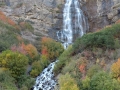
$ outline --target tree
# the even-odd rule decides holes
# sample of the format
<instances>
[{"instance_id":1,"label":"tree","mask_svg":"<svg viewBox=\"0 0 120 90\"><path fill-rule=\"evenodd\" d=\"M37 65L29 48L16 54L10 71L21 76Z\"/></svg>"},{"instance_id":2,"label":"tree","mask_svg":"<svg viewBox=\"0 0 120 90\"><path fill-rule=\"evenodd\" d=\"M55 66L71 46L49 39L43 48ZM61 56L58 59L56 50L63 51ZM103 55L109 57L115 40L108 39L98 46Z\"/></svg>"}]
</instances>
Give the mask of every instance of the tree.
<instances>
[{"instance_id":1,"label":"tree","mask_svg":"<svg viewBox=\"0 0 120 90\"><path fill-rule=\"evenodd\" d=\"M17 87L16 87L14 78L12 77L9 71L5 70L2 68L0 68L0 90L17 90Z\"/></svg>"},{"instance_id":2,"label":"tree","mask_svg":"<svg viewBox=\"0 0 120 90\"><path fill-rule=\"evenodd\" d=\"M75 81L70 75L69 73L64 74L66 75L61 75L58 82L60 86L60 90L79 90L79 89Z\"/></svg>"},{"instance_id":3,"label":"tree","mask_svg":"<svg viewBox=\"0 0 120 90\"><path fill-rule=\"evenodd\" d=\"M120 90L120 87L118 82L117 81L117 80L111 78L113 77L109 77L111 76L107 73L103 71L102 71L100 72L99 72L92 77L90 83L90 90Z\"/></svg>"},{"instance_id":4,"label":"tree","mask_svg":"<svg viewBox=\"0 0 120 90\"><path fill-rule=\"evenodd\" d=\"M3 52L0 54L0 66L5 68L9 70L14 78L18 80L19 79L21 78L18 78L25 74L27 63L28 65L28 58L24 55L17 52L13 52L9 50L7 50Z\"/></svg>"},{"instance_id":5,"label":"tree","mask_svg":"<svg viewBox=\"0 0 120 90\"><path fill-rule=\"evenodd\" d=\"M24 45L26 44L23 43L21 44L17 45L19 46L13 45L11 46L11 50L16 52L16 51L23 54L28 56L29 58L29 63L31 64L34 60L34 58L35 60L38 55L38 51L37 51L36 47L31 44Z\"/></svg>"},{"instance_id":6,"label":"tree","mask_svg":"<svg viewBox=\"0 0 120 90\"><path fill-rule=\"evenodd\" d=\"M53 60L57 58L64 50L63 46L58 42L57 42L54 40L50 38L44 37L43 37L41 41L41 52L42 54L47 56L49 58L47 59Z\"/></svg>"},{"instance_id":7,"label":"tree","mask_svg":"<svg viewBox=\"0 0 120 90\"><path fill-rule=\"evenodd\" d=\"M113 77L116 78L120 78L120 57L117 62L113 63L111 68L112 74Z\"/></svg>"},{"instance_id":8,"label":"tree","mask_svg":"<svg viewBox=\"0 0 120 90\"><path fill-rule=\"evenodd\" d=\"M33 61L32 68L32 69L30 73L31 76L34 77L38 76L42 71L43 70L43 66L42 66L40 61L35 61L34 63Z\"/></svg>"},{"instance_id":9,"label":"tree","mask_svg":"<svg viewBox=\"0 0 120 90\"><path fill-rule=\"evenodd\" d=\"M35 58L38 54L38 52L36 48L37 47L35 47L31 44L27 44L29 45L25 45L24 48L27 53L31 58Z\"/></svg>"}]
</instances>

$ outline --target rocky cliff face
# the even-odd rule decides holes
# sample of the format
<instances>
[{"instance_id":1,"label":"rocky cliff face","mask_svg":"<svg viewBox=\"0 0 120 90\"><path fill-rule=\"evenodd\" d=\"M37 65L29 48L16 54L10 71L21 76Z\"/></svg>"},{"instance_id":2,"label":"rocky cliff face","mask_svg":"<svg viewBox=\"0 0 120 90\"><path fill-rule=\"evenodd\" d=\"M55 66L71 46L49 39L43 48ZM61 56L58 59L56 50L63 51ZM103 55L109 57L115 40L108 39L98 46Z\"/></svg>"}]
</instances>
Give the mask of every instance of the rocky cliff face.
<instances>
[{"instance_id":1,"label":"rocky cliff face","mask_svg":"<svg viewBox=\"0 0 120 90\"><path fill-rule=\"evenodd\" d=\"M62 17L63 19L62 12L63 8L65 1L66 0L0 0L0 11L1 9L4 13L15 21L17 22L22 21L26 21L31 23L34 28L34 32L32 33L25 33L27 32L22 33L23 37L35 41L35 37L39 37L41 35L45 36L49 36L53 38L56 38L56 33L58 30L62 30ZM80 0L82 9L83 9L84 13L88 19L89 25L89 31L92 32L100 29L107 25L111 24L117 21L120 17L120 0ZM1 5L3 3L8 6Z\"/></svg>"},{"instance_id":2,"label":"rocky cliff face","mask_svg":"<svg viewBox=\"0 0 120 90\"><path fill-rule=\"evenodd\" d=\"M54 29L58 29L61 27L57 27L61 25L54 25L59 22L57 21L63 21L61 20L62 18L60 10L62 10L62 4L65 2L62 0L0 0L0 4L4 4L3 3L6 5L1 5L0 10L2 11L13 20L17 22L18 23L20 21L26 21L30 23L31 23L34 28L34 33L32 34L28 33L30 34L23 32L22 34L24 38L28 39L32 39L34 41L35 37L42 35L44 36L48 36L48 32L52 38L52 35L54 35L54 33L51 33L54 26ZM34 36L34 37L31 36L35 35ZM50 34L49 32L50 30Z\"/></svg>"},{"instance_id":3,"label":"rocky cliff face","mask_svg":"<svg viewBox=\"0 0 120 90\"><path fill-rule=\"evenodd\" d=\"M84 12L88 18L89 24L90 29L88 30L92 32L100 29L106 26L107 25L111 24L115 22L119 19L120 19L120 0L83 0L83 8Z\"/></svg>"}]
</instances>

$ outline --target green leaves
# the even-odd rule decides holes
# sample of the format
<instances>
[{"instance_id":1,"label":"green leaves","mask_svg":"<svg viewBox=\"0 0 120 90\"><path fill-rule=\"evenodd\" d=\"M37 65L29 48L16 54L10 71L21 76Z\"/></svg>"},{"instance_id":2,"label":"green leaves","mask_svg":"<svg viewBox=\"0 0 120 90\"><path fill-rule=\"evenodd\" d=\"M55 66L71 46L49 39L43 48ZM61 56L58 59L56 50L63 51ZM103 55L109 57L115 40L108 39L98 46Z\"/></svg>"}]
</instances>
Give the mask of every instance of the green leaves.
<instances>
[{"instance_id":1,"label":"green leaves","mask_svg":"<svg viewBox=\"0 0 120 90\"><path fill-rule=\"evenodd\" d=\"M5 50L7 51L2 52L2 54L0 54L0 66L8 69L8 71L9 69L12 75L15 79L19 79L19 77L25 73L26 67L28 63L28 58L24 55L17 52L13 52L9 50Z\"/></svg>"},{"instance_id":2,"label":"green leaves","mask_svg":"<svg viewBox=\"0 0 120 90\"><path fill-rule=\"evenodd\" d=\"M90 90L120 90L120 88L119 83L115 80L111 78L109 74L103 71L99 72L92 77L90 83Z\"/></svg>"},{"instance_id":3,"label":"green leaves","mask_svg":"<svg viewBox=\"0 0 120 90\"><path fill-rule=\"evenodd\" d=\"M104 28L104 29L98 32L93 33L89 33L78 39L77 39L73 45L73 51L76 52L81 52L83 49L96 47L103 48L107 49L106 48L112 49L116 48L115 38L116 40L116 38L120 38L119 36L120 32L120 24L116 24L111 27Z\"/></svg>"}]
</instances>

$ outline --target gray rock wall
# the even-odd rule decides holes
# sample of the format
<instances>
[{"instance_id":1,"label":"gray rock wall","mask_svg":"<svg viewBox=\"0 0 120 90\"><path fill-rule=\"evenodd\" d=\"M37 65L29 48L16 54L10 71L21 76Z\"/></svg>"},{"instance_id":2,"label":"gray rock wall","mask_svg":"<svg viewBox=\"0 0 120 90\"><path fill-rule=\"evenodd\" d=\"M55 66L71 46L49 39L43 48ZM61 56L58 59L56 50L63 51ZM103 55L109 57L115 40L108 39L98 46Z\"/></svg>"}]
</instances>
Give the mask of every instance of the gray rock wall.
<instances>
[{"instance_id":1,"label":"gray rock wall","mask_svg":"<svg viewBox=\"0 0 120 90\"><path fill-rule=\"evenodd\" d=\"M99 30L107 25L115 23L119 18L120 20L120 0L81 0L84 2L83 7L84 12L88 18L90 30L88 31L93 32L95 32L93 31Z\"/></svg>"},{"instance_id":2,"label":"gray rock wall","mask_svg":"<svg viewBox=\"0 0 120 90\"><path fill-rule=\"evenodd\" d=\"M41 35L45 36L49 36L53 38L56 38L56 33L58 30L62 30L63 23L62 18L63 18L62 13L63 7L65 0L0 0L0 2L5 2L7 6L1 7L0 8L4 13L15 21L17 22L20 20L28 21L31 22L31 23L34 28L34 33L27 35L27 38L29 38L29 40L35 41L35 37L39 37ZM84 13L88 19L90 29L89 27L89 30L91 32L93 32L102 28L117 21L120 17L120 0L80 0L81 4L81 8L83 9ZM26 34L24 32L22 33L23 37L26 37Z\"/></svg>"},{"instance_id":3,"label":"gray rock wall","mask_svg":"<svg viewBox=\"0 0 120 90\"><path fill-rule=\"evenodd\" d=\"M8 4L10 5L6 4L8 6L0 7L0 11L1 10L8 16L12 19L17 22L21 20L26 21L32 22L31 23L34 28L34 32L33 35L34 35L38 36L39 38L39 35L48 36L49 33L52 38L54 36L54 32L52 33L51 33L53 29L59 29L58 26L58 25L57 25L55 24L59 22L57 21L61 21L62 18L61 17L62 13L61 15L61 7L63 3L64 5L64 0L0 0L0 2L10 3ZM29 39L32 35L32 34L30 34L31 35L28 37ZM22 33L23 35L23 37L25 37L24 33ZM60 24L59 27L60 26L61 26ZM33 37L32 39L34 39Z\"/></svg>"}]
</instances>

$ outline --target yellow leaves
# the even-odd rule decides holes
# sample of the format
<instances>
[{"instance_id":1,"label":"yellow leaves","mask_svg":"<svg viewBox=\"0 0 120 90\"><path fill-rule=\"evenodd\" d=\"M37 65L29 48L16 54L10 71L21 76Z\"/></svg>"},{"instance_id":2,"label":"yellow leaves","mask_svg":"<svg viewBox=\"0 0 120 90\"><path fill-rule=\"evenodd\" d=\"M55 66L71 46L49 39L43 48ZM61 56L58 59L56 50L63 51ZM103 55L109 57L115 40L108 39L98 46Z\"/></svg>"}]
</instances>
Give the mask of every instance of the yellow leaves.
<instances>
[{"instance_id":1,"label":"yellow leaves","mask_svg":"<svg viewBox=\"0 0 120 90\"><path fill-rule=\"evenodd\" d=\"M76 83L74 79L71 77L69 73L68 73L64 75L62 75L59 77L59 81L58 81L60 86L60 90L79 90L79 88L78 88Z\"/></svg>"},{"instance_id":2,"label":"yellow leaves","mask_svg":"<svg viewBox=\"0 0 120 90\"><path fill-rule=\"evenodd\" d=\"M47 37L43 37L41 41L41 54L44 55L45 55L49 58L47 59L53 60L57 58L63 51L64 50L61 44L52 39Z\"/></svg>"},{"instance_id":3,"label":"yellow leaves","mask_svg":"<svg viewBox=\"0 0 120 90\"><path fill-rule=\"evenodd\" d=\"M9 58L10 56L10 54L6 54L6 57Z\"/></svg>"},{"instance_id":4,"label":"yellow leaves","mask_svg":"<svg viewBox=\"0 0 120 90\"><path fill-rule=\"evenodd\" d=\"M2 65L3 67L6 66L7 63L6 60L3 59L2 61Z\"/></svg>"},{"instance_id":5,"label":"yellow leaves","mask_svg":"<svg viewBox=\"0 0 120 90\"><path fill-rule=\"evenodd\" d=\"M111 68L112 74L114 78L119 78L120 74L120 57L117 62L113 63L112 67Z\"/></svg>"}]
</instances>

